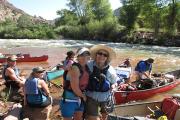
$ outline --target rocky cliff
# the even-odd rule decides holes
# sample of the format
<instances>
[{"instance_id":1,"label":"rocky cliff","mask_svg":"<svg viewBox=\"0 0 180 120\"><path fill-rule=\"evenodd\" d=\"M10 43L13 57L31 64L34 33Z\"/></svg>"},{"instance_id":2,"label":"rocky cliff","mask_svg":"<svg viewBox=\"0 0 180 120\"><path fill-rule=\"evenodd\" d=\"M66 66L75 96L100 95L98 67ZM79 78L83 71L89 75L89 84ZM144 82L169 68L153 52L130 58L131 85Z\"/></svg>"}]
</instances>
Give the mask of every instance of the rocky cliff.
<instances>
[{"instance_id":1,"label":"rocky cliff","mask_svg":"<svg viewBox=\"0 0 180 120\"><path fill-rule=\"evenodd\" d=\"M23 10L17 8L12 4L10 3L6 0L0 0L0 22L3 21L5 21L7 19L14 20L12 21L17 21L20 16L22 15L26 15L30 17L32 21L37 22L41 22L39 23L45 22L49 22L41 17L31 16L23 11Z\"/></svg>"}]
</instances>

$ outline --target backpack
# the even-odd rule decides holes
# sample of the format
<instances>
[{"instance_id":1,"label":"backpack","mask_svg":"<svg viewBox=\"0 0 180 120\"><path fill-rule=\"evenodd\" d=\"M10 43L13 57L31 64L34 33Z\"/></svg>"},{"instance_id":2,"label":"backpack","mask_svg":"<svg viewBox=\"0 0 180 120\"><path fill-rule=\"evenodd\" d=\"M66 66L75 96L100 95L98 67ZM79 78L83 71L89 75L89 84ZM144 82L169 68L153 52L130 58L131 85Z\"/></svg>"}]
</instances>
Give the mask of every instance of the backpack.
<instances>
[{"instance_id":1,"label":"backpack","mask_svg":"<svg viewBox=\"0 0 180 120\"><path fill-rule=\"evenodd\" d=\"M106 92L110 89L111 85L110 82L106 77L107 72L109 68L109 66L108 66L102 70L100 70L95 66L93 66L93 71L90 75L90 77L88 86L88 90L91 91L102 92Z\"/></svg>"}]
</instances>

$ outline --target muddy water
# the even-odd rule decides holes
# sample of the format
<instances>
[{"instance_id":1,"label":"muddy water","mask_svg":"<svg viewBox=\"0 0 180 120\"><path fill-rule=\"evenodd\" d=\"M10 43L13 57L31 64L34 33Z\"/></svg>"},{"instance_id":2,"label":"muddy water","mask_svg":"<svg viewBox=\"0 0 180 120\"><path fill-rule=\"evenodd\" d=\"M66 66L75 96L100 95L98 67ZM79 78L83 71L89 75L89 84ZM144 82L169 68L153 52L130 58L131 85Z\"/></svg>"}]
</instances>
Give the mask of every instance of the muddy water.
<instances>
[{"instance_id":1,"label":"muddy water","mask_svg":"<svg viewBox=\"0 0 180 120\"><path fill-rule=\"evenodd\" d=\"M1 40L0 38L0 52L3 53L29 53L33 56L38 56L46 54L50 56L49 57L48 61L44 62L33 63L25 62L21 63L17 63L17 65L20 69L25 71L28 75L29 73L33 67L38 66L42 66L46 68L47 69L49 69L62 61L66 56L66 52L69 50L75 50L80 47L89 47L95 44L99 44L101 43L99 42L81 41L65 40ZM117 55L116 59L112 60L112 64L114 67L121 63L125 58L130 58L132 63L133 67L136 65L139 60L145 59L151 57L155 59L155 63L153 65L153 72L165 72L178 69L180 68L180 48L178 47L170 47L168 48L166 47L150 46L134 45L118 43L104 43L100 42L103 44L105 44L111 47L116 51ZM159 100L174 93L180 93L180 86L179 86L174 89L165 93L158 94L150 99L146 100L147 101Z\"/></svg>"}]
</instances>

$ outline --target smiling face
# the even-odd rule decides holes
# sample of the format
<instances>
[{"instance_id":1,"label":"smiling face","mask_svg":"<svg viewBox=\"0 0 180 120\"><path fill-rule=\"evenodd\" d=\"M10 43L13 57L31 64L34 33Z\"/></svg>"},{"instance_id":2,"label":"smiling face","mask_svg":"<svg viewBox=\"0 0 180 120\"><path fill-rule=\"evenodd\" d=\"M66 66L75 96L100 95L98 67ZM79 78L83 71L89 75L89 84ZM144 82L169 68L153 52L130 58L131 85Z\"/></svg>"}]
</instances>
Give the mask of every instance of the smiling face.
<instances>
[{"instance_id":1,"label":"smiling face","mask_svg":"<svg viewBox=\"0 0 180 120\"><path fill-rule=\"evenodd\" d=\"M109 55L107 51L103 50L99 50L96 54L96 63L98 64L102 64L100 65L104 64L105 65L108 60Z\"/></svg>"},{"instance_id":2,"label":"smiling face","mask_svg":"<svg viewBox=\"0 0 180 120\"><path fill-rule=\"evenodd\" d=\"M44 72L38 72L34 73L34 75L38 78L43 78Z\"/></svg>"},{"instance_id":3,"label":"smiling face","mask_svg":"<svg viewBox=\"0 0 180 120\"><path fill-rule=\"evenodd\" d=\"M77 57L78 62L82 65L85 65L90 59L90 54L82 54Z\"/></svg>"}]
</instances>

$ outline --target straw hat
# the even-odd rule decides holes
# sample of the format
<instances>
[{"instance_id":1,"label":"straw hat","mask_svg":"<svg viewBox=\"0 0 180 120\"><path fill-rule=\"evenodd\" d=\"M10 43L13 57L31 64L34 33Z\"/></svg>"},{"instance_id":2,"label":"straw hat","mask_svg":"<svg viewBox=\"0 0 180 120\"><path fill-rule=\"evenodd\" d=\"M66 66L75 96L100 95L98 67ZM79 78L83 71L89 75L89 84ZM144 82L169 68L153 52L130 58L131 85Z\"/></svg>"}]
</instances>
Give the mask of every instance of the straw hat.
<instances>
[{"instance_id":1,"label":"straw hat","mask_svg":"<svg viewBox=\"0 0 180 120\"><path fill-rule=\"evenodd\" d=\"M90 48L91 56L93 60L95 60L96 54L99 50L103 50L107 52L108 52L109 56L108 61L109 59L109 62L113 59L117 58L116 57L116 52L111 48L107 46L99 44L100 45L95 45Z\"/></svg>"}]
</instances>

